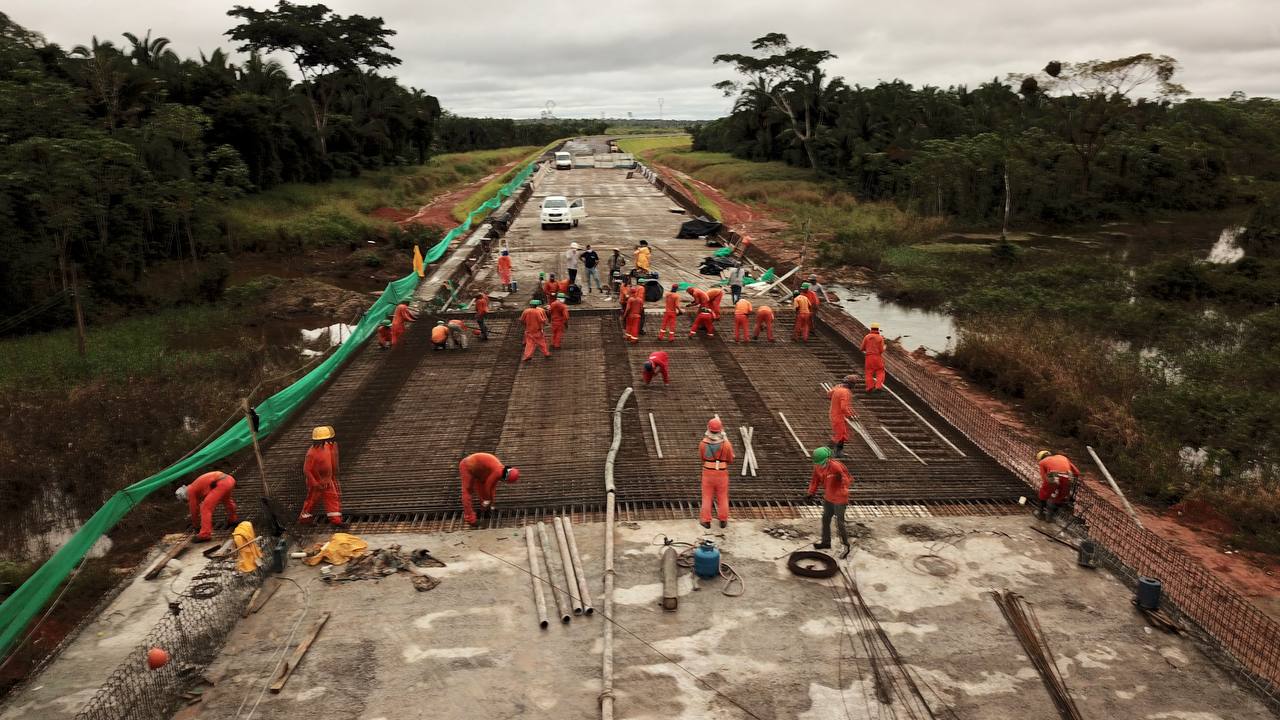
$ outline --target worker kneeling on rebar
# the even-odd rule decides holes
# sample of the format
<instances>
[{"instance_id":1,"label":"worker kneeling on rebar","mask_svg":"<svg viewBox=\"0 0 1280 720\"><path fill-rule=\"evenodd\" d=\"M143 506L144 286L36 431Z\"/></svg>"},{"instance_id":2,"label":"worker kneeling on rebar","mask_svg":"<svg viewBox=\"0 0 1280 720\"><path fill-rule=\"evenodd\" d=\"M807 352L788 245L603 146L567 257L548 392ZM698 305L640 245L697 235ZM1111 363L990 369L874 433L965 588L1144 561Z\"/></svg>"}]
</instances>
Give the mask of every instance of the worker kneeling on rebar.
<instances>
[{"instance_id":1,"label":"worker kneeling on rebar","mask_svg":"<svg viewBox=\"0 0 1280 720\"><path fill-rule=\"evenodd\" d=\"M196 539L200 541L207 541L211 539L213 512L219 504L224 505L227 512L227 520L231 524L238 522L237 507L232 494L236 483L232 475L219 471L212 471L199 476L188 485L177 488L175 495L180 502L188 503L191 527L200 529Z\"/></svg>"},{"instance_id":2,"label":"worker kneeling on rebar","mask_svg":"<svg viewBox=\"0 0 1280 720\"><path fill-rule=\"evenodd\" d=\"M473 494L480 500L481 510L486 513L493 508L496 498L496 490L499 479L511 484L518 482L520 475L518 468L504 465L495 455L488 453L474 453L463 459L458 465L461 478L461 497L464 519L470 525L476 525L478 519L471 500Z\"/></svg>"},{"instance_id":3,"label":"worker kneeling on rebar","mask_svg":"<svg viewBox=\"0 0 1280 720\"><path fill-rule=\"evenodd\" d=\"M821 540L814 545L815 549L823 550L831 547L831 520L835 518L837 530L843 547L840 558L847 557L851 549L847 531L846 514L852 477L846 466L841 462L833 458L831 448L820 447L814 450L812 457L814 466L807 494L809 500L814 499L820 484L823 490L823 506Z\"/></svg>"},{"instance_id":4,"label":"worker kneeling on rebar","mask_svg":"<svg viewBox=\"0 0 1280 720\"><path fill-rule=\"evenodd\" d=\"M1042 450L1037 453L1036 457L1041 477L1041 483L1038 493L1039 505L1035 515L1042 520L1053 521L1060 507L1069 501L1073 484L1079 481L1080 471L1065 455L1055 454L1048 450Z\"/></svg>"}]
</instances>

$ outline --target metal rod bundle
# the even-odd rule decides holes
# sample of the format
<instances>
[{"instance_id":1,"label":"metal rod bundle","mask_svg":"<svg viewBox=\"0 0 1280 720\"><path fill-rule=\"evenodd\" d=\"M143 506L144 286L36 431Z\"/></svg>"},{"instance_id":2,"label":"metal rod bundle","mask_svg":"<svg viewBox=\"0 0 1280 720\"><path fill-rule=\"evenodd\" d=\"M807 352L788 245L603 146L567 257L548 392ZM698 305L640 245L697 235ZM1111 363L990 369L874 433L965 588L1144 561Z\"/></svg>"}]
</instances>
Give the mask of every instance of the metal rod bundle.
<instances>
[{"instance_id":1,"label":"metal rod bundle","mask_svg":"<svg viewBox=\"0 0 1280 720\"><path fill-rule=\"evenodd\" d=\"M525 526L525 532L526 542L529 559L532 587L539 624L541 628L545 629L549 626L546 602L542 587L543 581L536 543L534 536L535 532L533 526Z\"/></svg>"},{"instance_id":2,"label":"metal rod bundle","mask_svg":"<svg viewBox=\"0 0 1280 720\"><path fill-rule=\"evenodd\" d=\"M1082 720L1082 716L1075 705L1055 660L1039 621L1029 603L1020 595L1011 590L991 592L995 601L1025 652L1040 676L1060 716L1065 720Z\"/></svg>"},{"instance_id":3,"label":"metal rod bundle","mask_svg":"<svg viewBox=\"0 0 1280 720\"><path fill-rule=\"evenodd\" d=\"M570 553L562 518L557 516L553 520L553 524L565 579L564 588L569 597L574 615L582 615L584 610L574 569L574 563Z\"/></svg>"},{"instance_id":4,"label":"metal rod bundle","mask_svg":"<svg viewBox=\"0 0 1280 720\"><path fill-rule=\"evenodd\" d=\"M584 614L591 616L594 612L590 597L589 584L586 579L571 522L570 517L566 515L563 519L563 530L568 543L568 548L573 567Z\"/></svg>"},{"instance_id":5,"label":"metal rod bundle","mask_svg":"<svg viewBox=\"0 0 1280 720\"><path fill-rule=\"evenodd\" d=\"M561 577L557 577L552 559L553 555L551 541L544 522L537 522L537 528L541 543L546 567L546 578L551 586L554 600L562 623L570 622L572 615L563 591L564 584Z\"/></svg>"}]
</instances>

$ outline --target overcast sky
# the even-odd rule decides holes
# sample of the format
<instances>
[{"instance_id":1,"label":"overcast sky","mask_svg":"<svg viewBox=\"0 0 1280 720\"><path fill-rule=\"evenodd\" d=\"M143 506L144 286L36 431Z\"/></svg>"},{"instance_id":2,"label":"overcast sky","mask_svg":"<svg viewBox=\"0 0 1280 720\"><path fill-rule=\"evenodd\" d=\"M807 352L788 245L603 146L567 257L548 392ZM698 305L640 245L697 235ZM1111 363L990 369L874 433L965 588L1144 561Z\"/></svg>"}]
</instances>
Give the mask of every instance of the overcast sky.
<instances>
[{"instance_id":1,"label":"overcast sky","mask_svg":"<svg viewBox=\"0 0 1280 720\"><path fill-rule=\"evenodd\" d=\"M552 100L560 117L658 117L660 97L665 118L706 119L724 115L732 104L710 85L732 76L727 67L710 64L715 53L749 51L749 41L768 32L785 32L796 43L837 53L830 69L854 85L899 78L917 85L977 84L1013 72L1035 72L1051 59L1071 61L1151 52L1172 55L1182 63L1181 82L1196 96L1216 98L1240 90L1250 95L1280 96L1280 0L754 0L644 0L628 2L547 0L452 2L429 0L328 0L335 11L380 16L398 33L392 40L403 64L391 71L405 83L436 94L445 108L465 116L536 117ZM124 31L168 37L183 57L218 48L233 49L222 33L234 23L224 14L234 3L208 0L6 0L3 10L15 21L69 48L96 36L120 42ZM261 9L272 4L255 0L245 3Z\"/></svg>"}]
</instances>

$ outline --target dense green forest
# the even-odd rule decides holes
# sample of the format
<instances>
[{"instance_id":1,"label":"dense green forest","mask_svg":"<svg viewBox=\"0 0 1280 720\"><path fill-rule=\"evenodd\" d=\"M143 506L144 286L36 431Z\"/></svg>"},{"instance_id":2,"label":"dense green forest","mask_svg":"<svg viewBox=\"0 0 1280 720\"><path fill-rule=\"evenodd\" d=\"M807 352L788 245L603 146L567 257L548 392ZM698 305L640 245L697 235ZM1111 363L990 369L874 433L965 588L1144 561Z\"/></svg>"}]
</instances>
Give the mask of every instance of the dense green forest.
<instances>
[{"instance_id":1,"label":"dense green forest","mask_svg":"<svg viewBox=\"0 0 1280 720\"><path fill-rule=\"evenodd\" d=\"M1280 104L1271 98L1183 99L1187 91L1175 82L1179 64L1172 58L1143 54L1114 60L1048 64L1042 71L991 81L976 88L915 86L897 79L865 88L828 75L824 67L833 54L792 45L784 34L771 34L755 40L752 54L718 54L714 62L732 67L737 76L716 86L737 100L733 114L692 130L695 150L726 152L750 160L779 160L837 178L864 200L891 200L923 214L954 216L971 223L1001 223L1007 205L1012 221L1058 224L1136 216L1154 210L1204 210L1255 198L1268 182L1280 181Z\"/></svg>"},{"instance_id":2,"label":"dense green forest","mask_svg":"<svg viewBox=\"0 0 1280 720\"><path fill-rule=\"evenodd\" d=\"M381 73L400 62L389 51L392 31L378 18L336 15L323 7L280 3L275 10L232 9L227 33L231 49L245 53L238 62L223 49L182 59L164 37L126 32L120 42L95 37L67 50L0 15L0 308L0 334L74 322L73 290L79 288L82 305L105 304L128 307L145 304L135 293L140 277L156 264L171 263L184 276L173 299L216 296L228 272L225 257L209 257L237 248L226 210L237 198L284 183L322 183L376 169L423 164L434 153L544 144L561 137L604 130L601 122L564 120L519 124L510 120L461 118L442 111L436 98ZM288 68L267 56L294 60Z\"/></svg>"}]
</instances>

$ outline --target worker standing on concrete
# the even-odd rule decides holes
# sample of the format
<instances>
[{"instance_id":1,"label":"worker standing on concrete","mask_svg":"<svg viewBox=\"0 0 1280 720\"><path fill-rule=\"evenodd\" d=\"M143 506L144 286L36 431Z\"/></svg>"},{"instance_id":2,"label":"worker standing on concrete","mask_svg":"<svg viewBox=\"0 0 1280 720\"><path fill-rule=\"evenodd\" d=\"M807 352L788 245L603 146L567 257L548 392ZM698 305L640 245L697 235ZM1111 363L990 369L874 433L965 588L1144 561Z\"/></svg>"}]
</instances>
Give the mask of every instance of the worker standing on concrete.
<instances>
[{"instance_id":1,"label":"worker standing on concrete","mask_svg":"<svg viewBox=\"0 0 1280 720\"><path fill-rule=\"evenodd\" d=\"M745 280L745 268L741 265L731 269L728 280L732 302L736 304L742 296L742 290Z\"/></svg>"},{"instance_id":2,"label":"worker standing on concrete","mask_svg":"<svg viewBox=\"0 0 1280 720\"><path fill-rule=\"evenodd\" d=\"M391 330L392 324L391 320L384 320L379 323L377 330L377 335L380 349L386 350L391 346L392 340L392 334Z\"/></svg>"},{"instance_id":3,"label":"worker standing on concrete","mask_svg":"<svg viewBox=\"0 0 1280 720\"><path fill-rule=\"evenodd\" d=\"M715 332L714 323L715 317L710 308L703 306L698 308L697 313L694 319L689 333L689 337L695 337L697 333L701 330L705 332L706 337L715 337Z\"/></svg>"},{"instance_id":4,"label":"worker standing on concrete","mask_svg":"<svg viewBox=\"0 0 1280 720\"><path fill-rule=\"evenodd\" d=\"M466 350L468 345L466 329L462 320L454 318L448 321L447 325L448 331L448 336L452 343L455 349Z\"/></svg>"},{"instance_id":5,"label":"worker standing on concrete","mask_svg":"<svg viewBox=\"0 0 1280 720\"><path fill-rule=\"evenodd\" d=\"M1040 504L1035 515L1039 518L1051 522L1055 519L1059 508L1070 500L1072 484L1079 481L1080 471L1065 455L1055 454L1048 450L1040 450L1036 457L1041 479L1038 495Z\"/></svg>"},{"instance_id":6,"label":"worker standing on concrete","mask_svg":"<svg viewBox=\"0 0 1280 720\"><path fill-rule=\"evenodd\" d=\"M408 323L411 323L417 319L416 315L409 309L409 299L407 298L400 301L397 305L392 316L391 337L392 346L398 346L401 338L405 331Z\"/></svg>"},{"instance_id":7,"label":"worker standing on concrete","mask_svg":"<svg viewBox=\"0 0 1280 720\"><path fill-rule=\"evenodd\" d=\"M664 384L669 384L669 357L667 351L655 351L649 355L642 368L642 380L647 386L657 373L661 373Z\"/></svg>"},{"instance_id":8,"label":"worker standing on concrete","mask_svg":"<svg viewBox=\"0 0 1280 720\"><path fill-rule=\"evenodd\" d=\"M740 298L735 302L734 319L734 338L735 342L746 343L750 341L749 330L749 320L753 310L751 302L745 298Z\"/></svg>"},{"instance_id":9,"label":"worker standing on concrete","mask_svg":"<svg viewBox=\"0 0 1280 720\"><path fill-rule=\"evenodd\" d=\"M883 358L885 350L885 342L878 321L870 324L870 330L861 343L861 349L865 356L864 364L865 388L868 393L883 388L885 377L885 368Z\"/></svg>"},{"instance_id":10,"label":"worker standing on concrete","mask_svg":"<svg viewBox=\"0 0 1280 720\"><path fill-rule=\"evenodd\" d=\"M646 275L650 273L651 251L646 240L640 240L637 248L634 253L634 261L636 269Z\"/></svg>"},{"instance_id":11,"label":"worker standing on concrete","mask_svg":"<svg viewBox=\"0 0 1280 720\"><path fill-rule=\"evenodd\" d=\"M716 514L721 528L726 528L729 517L729 475L728 470L734 459L734 449L724 432L722 420L713 417L708 423L706 432L698 447L702 468L701 482L702 498L700 513L700 523L704 528L709 529L712 516L712 501L716 506Z\"/></svg>"},{"instance_id":12,"label":"worker standing on concrete","mask_svg":"<svg viewBox=\"0 0 1280 720\"><path fill-rule=\"evenodd\" d=\"M668 342L674 342L677 328L677 318L682 312L680 305L680 297L678 293L678 285L673 284L668 292L664 297L665 307L658 337L660 341L664 339L664 333Z\"/></svg>"},{"instance_id":13,"label":"worker standing on concrete","mask_svg":"<svg viewBox=\"0 0 1280 720\"><path fill-rule=\"evenodd\" d=\"M330 524L337 526L345 526L341 516L338 480L339 464L339 455L334 428L330 426L318 426L312 430L312 446L307 450L303 469L308 493L303 505L299 519L300 524L310 524L314 521L312 510L318 500L322 502Z\"/></svg>"},{"instance_id":14,"label":"worker standing on concrete","mask_svg":"<svg viewBox=\"0 0 1280 720\"><path fill-rule=\"evenodd\" d=\"M823 447L816 448L812 455L814 466L807 494L809 500L813 500L820 485L823 490L822 532L820 542L814 545L815 549L823 550L831 548L831 520L835 519L837 529L843 548L840 558L846 558L851 550L847 529L846 514L852 477L846 466L838 460L833 459L830 449Z\"/></svg>"},{"instance_id":15,"label":"worker standing on concrete","mask_svg":"<svg viewBox=\"0 0 1280 720\"><path fill-rule=\"evenodd\" d=\"M724 290L718 287L714 287L706 291L707 301L707 306L712 312L716 320L719 320L721 316L721 307L724 294Z\"/></svg>"},{"instance_id":16,"label":"worker standing on concrete","mask_svg":"<svg viewBox=\"0 0 1280 720\"><path fill-rule=\"evenodd\" d=\"M515 289L512 282L512 262L508 250L503 249L497 261L497 268L503 291L508 292L514 292Z\"/></svg>"},{"instance_id":17,"label":"worker standing on concrete","mask_svg":"<svg viewBox=\"0 0 1280 720\"><path fill-rule=\"evenodd\" d=\"M812 310L812 306L808 298L803 294L798 294L793 299L796 315L792 338L794 341L807 342L811 328ZM804 286L806 290L808 286Z\"/></svg>"},{"instance_id":18,"label":"worker standing on concrete","mask_svg":"<svg viewBox=\"0 0 1280 720\"><path fill-rule=\"evenodd\" d=\"M449 331L444 321L440 319L432 329L431 334L431 341L433 346L433 350L438 351L446 350L449 338Z\"/></svg>"},{"instance_id":19,"label":"worker standing on concrete","mask_svg":"<svg viewBox=\"0 0 1280 720\"><path fill-rule=\"evenodd\" d=\"M572 242L569 248L565 253L564 256L568 279L568 284L575 284L579 267L580 253L580 247L578 243Z\"/></svg>"},{"instance_id":20,"label":"worker standing on concrete","mask_svg":"<svg viewBox=\"0 0 1280 720\"><path fill-rule=\"evenodd\" d=\"M524 329L524 350L522 362L527 361L533 356L535 345L546 357L550 357L544 327L547 323L547 316L544 310L540 307L542 303L536 299L530 301L530 306L523 311L520 317L520 321Z\"/></svg>"},{"instance_id":21,"label":"worker standing on concrete","mask_svg":"<svg viewBox=\"0 0 1280 720\"><path fill-rule=\"evenodd\" d=\"M228 523L235 524L238 520L237 508L233 496L235 479L228 474L220 471L212 471L200 475L188 485L178 487L175 494L178 500L187 503L189 512L191 527L200 529L195 539L202 541L211 540L213 511L220 504L225 506Z\"/></svg>"},{"instance_id":22,"label":"worker standing on concrete","mask_svg":"<svg viewBox=\"0 0 1280 720\"><path fill-rule=\"evenodd\" d=\"M775 316L773 308L766 304L761 304L755 311L756 317L752 339L759 339L762 329L766 330L767 341L771 343L775 341L773 329L773 324Z\"/></svg>"},{"instance_id":23,"label":"worker standing on concrete","mask_svg":"<svg viewBox=\"0 0 1280 720\"><path fill-rule=\"evenodd\" d=\"M569 320L569 312L566 302L564 293L558 293L555 299L548 308L551 326L551 348L560 349L563 336Z\"/></svg>"},{"instance_id":24,"label":"worker standing on concrete","mask_svg":"<svg viewBox=\"0 0 1280 720\"><path fill-rule=\"evenodd\" d=\"M494 505L496 498L496 490L499 479L511 484L518 482L520 473L517 468L504 465L495 455L488 453L474 453L463 459L458 465L461 479L461 499L465 521L472 526L477 525L477 515L473 508L472 501L473 493L479 500L482 511L487 513Z\"/></svg>"},{"instance_id":25,"label":"worker standing on concrete","mask_svg":"<svg viewBox=\"0 0 1280 720\"><path fill-rule=\"evenodd\" d=\"M836 458L843 457L843 448L849 437L849 428L847 420L852 420L857 416L853 407L852 390L853 384L857 378L853 375L847 375L842 381L834 386L828 394L830 400L829 413L832 440L831 447Z\"/></svg>"},{"instance_id":26,"label":"worker standing on concrete","mask_svg":"<svg viewBox=\"0 0 1280 720\"><path fill-rule=\"evenodd\" d=\"M474 304L475 319L481 334L480 336L482 341L488 341L488 330L484 318L489 313L489 302L487 293L483 292L479 292L476 296Z\"/></svg>"},{"instance_id":27,"label":"worker standing on concrete","mask_svg":"<svg viewBox=\"0 0 1280 720\"><path fill-rule=\"evenodd\" d=\"M625 323L624 338L630 342L634 343L638 342L642 317L644 310L643 290L640 295L629 291L624 312Z\"/></svg>"},{"instance_id":28,"label":"worker standing on concrete","mask_svg":"<svg viewBox=\"0 0 1280 720\"><path fill-rule=\"evenodd\" d=\"M580 259L586 275L586 286L590 294L594 282L594 288L604 290L600 280L598 267L599 261L599 256L597 252L593 250L591 245L587 244L580 255Z\"/></svg>"}]
</instances>

